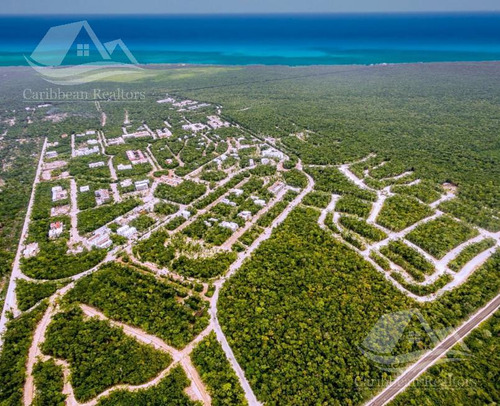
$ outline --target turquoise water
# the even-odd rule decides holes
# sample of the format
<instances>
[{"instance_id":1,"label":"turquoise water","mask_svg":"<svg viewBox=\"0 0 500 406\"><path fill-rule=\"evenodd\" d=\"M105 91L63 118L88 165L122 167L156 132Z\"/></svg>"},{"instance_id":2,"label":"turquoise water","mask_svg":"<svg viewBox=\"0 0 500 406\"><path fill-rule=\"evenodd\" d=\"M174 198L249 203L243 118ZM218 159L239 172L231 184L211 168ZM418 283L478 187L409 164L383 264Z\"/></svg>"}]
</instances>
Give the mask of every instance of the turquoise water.
<instances>
[{"instance_id":1,"label":"turquoise water","mask_svg":"<svg viewBox=\"0 0 500 406\"><path fill-rule=\"evenodd\" d=\"M500 14L413 14L367 15L355 14L333 15L193 16L122 16L118 17L98 16L0 17L0 65L28 65L24 56L30 56L49 29L55 26L86 20L102 43L121 38L140 64L173 63L237 65L258 64L304 65L319 64L367 64L454 61L483 61L500 60ZM78 35L61 64L65 65L81 63L76 51L76 43L90 43L90 61L100 57L93 43L85 32ZM112 55L126 60L125 54L120 50Z\"/></svg>"}]
</instances>

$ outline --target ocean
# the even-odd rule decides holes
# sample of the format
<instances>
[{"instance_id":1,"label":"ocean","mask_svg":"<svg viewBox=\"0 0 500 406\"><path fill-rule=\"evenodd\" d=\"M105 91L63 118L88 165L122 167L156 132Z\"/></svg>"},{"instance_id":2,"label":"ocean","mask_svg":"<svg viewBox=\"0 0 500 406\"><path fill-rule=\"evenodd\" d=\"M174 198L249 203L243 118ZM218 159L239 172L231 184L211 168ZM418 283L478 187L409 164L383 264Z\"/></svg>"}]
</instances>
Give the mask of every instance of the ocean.
<instances>
[{"instance_id":1,"label":"ocean","mask_svg":"<svg viewBox=\"0 0 500 406\"><path fill-rule=\"evenodd\" d=\"M49 29L55 26L86 20L99 40L104 43L118 39L122 40L139 64L203 64L236 65L262 64L267 65L317 65L403 63L457 61L487 61L500 60L500 13L450 14L360 14L304 15L129 16L24 16L0 17L0 66L27 65L25 56L30 56ZM64 65L77 63L75 57L68 57L60 64Z\"/></svg>"}]
</instances>

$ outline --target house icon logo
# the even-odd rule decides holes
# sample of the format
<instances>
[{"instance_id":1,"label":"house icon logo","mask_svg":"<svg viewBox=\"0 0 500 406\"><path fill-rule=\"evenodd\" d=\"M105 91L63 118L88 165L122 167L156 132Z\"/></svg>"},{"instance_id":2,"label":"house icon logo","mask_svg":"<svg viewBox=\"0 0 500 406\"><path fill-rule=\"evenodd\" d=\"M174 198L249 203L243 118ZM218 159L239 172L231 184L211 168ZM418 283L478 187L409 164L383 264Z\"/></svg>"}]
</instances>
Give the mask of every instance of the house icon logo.
<instances>
[{"instance_id":1,"label":"house icon logo","mask_svg":"<svg viewBox=\"0 0 500 406\"><path fill-rule=\"evenodd\" d=\"M429 349L422 346L422 342L426 342L428 346L434 347L452 331L448 329L433 330L419 310L411 309L383 315L372 328L358 348L365 356L381 370L398 373L402 371L405 367L421 358ZM470 356L470 349L462 342L455 347L448 351L446 356L438 362L462 361Z\"/></svg>"},{"instance_id":2,"label":"house icon logo","mask_svg":"<svg viewBox=\"0 0 500 406\"><path fill-rule=\"evenodd\" d=\"M26 62L48 82L59 85L76 85L91 82L120 74L137 74L143 71L135 58L121 39L111 41L103 43L99 40L87 21L81 21L73 23L51 27L30 56L25 56Z\"/></svg>"}]
</instances>

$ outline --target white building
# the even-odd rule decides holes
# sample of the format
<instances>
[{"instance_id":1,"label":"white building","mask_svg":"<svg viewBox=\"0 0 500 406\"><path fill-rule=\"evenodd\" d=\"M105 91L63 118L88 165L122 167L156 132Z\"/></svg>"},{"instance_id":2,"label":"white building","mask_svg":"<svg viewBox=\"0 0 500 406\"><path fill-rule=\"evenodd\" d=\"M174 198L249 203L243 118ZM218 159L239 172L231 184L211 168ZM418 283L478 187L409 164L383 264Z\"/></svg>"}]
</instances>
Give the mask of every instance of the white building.
<instances>
[{"instance_id":1,"label":"white building","mask_svg":"<svg viewBox=\"0 0 500 406\"><path fill-rule=\"evenodd\" d=\"M238 214L238 216L242 218L246 221L250 220L252 217L252 213L249 211L243 211Z\"/></svg>"},{"instance_id":2,"label":"white building","mask_svg":"<svg viewBox=\"0 0 500 406\"><path fill-rule=\"evenodd\" d=\"M26 246L23 252L24 256L27 258L34 256L38 253L39 249L39 246L37 242L32 243L27 245Z\"/></svg>"},{"instance_id":3,"label":"white building","mask_svg":"<svg viewBox=\"0 0 500 406\"><path fill-rule=\"evenodd\" d=\"M146 190L149 188L149 179L144 179L146 180L136 181L134 184L137 191L141 191Z\"/></svg>"},{"instance_id":4,"label":"white building","mask_svg":"<svg viewBox=\"0 0 500 406\"><path fill-rule=\"evenodd\" d=\"M191 217L191 212L187 210L183 210L180 212L180 216L181 216L187 220L188 219Z\"/></svg>"},{"instance_id":5,"label":"white building","mask_svg":"<svg viewBox=\"0 0 500 406\"><path fill-rule=\"evenodd\" d=\"M112 245L112 241L109 234L109 229L106 228L103 230L95 232L93 236L92 237L88 239L88 243L92 246L103 249L108 248Z\"/></svg>"},{"instance_id":6,"label":"white building","mask_svg":"<svg viewBox=\"0 0 500 406\"><path fill-rule=\"evenodd\" d=\"M118 164L117 166L117 170L121 171L126 170L130 170L132 169L132 165L130 164L125 165L123 164Z\"/></svg>"},{"instance_id":7,"label":"white building","mask_svg":"<svg viewBox=\"0 0 500 406\"><path fill-rule=\"evenodd\" d=\"M90 191L90 186L88 185L84 185L86 186L81 186L79 189L79 191L83 193L83 192L87 192Z\"/></svg>"},{"instance_id":8,"label":"white building","mask_svg":"<svg viewBox=\"0 0 500 406\"><path fill-rule=\"evenodd\" d=\"M53 187L52 188L52 200L53 202L63 200L67 198L68 197L68 193L66 189L65 191L61 186L55 186Z\"/></svg>"},{"instance_id":9,"label":"white building","mask_svg":"<svg viewBox=\"0 0 500 406\"><path fill-rule=\"evenodd\" d=\"M234 202L233 202L226 198L225 198L221 200L221 203L228 205L232 207L236 207L237 204Z\"/></svg>"},{"instance_id":10,"label":"white building","mask_svg":"<svg viewBox=\"0 0 500 406\"><path fill-rule=\"evenodd\" d=\"M96 168L105 166L105 163L103 161L99 161L99 162L90 163L88 164L89 168Z\"/></svg>"},{"instance_id":11,"label":"white building","mask_svg":"<svg viewBox=\"0 0 500 406\"><path fill-rule=\"evenodd\" d=\"M132 185L132 180L130 179L126 179L120 182L120 186L126 188L124 187L128 187Z\"/></svg>"},{"instance_id":12,"label":"white building","mask_svg":"<svg viewBox=\"0 0 500 406\"><path fill-rule=\"evenodd\" d=\"M78 156L86 156L99 153L99 147L97 146L93 146L95 147L89 148L87 147L75 150L75 155Z\"/></svg>"},{"instance_id":13,"label":"white building","mask_svg":"<svg viewBox=\"0 0 500 406\"><path fill-rule=\"evenodd\" d=\"M157 129L156 132L159 138L167 138L172 136L172 132L167 128L162 128L164 129Z\"/></svg>"},{"instance_id":14,"label":"white building","mask_svg":"<svg viewBox=\"0 0 500 406\"><path fill-rule=\"evenodd\" d=\"M96 131L92 130L88 130L87 132L86 130L86 135L95 135L96 133Z\"/></svg>"},{"instance_id":15,"label":"white building","mask_svg":"<svg viewBox=\"0 0 500 406\"><path fill-rule=\"evenodd\" d=\"M52 159L57 157L58 155L57 151L48 151L45 153L45 157L48 159Z\"/></svg>"},{"instance_id":16,"label":"white building","mask_svg":"<svg viewBox=\"0 0 500 406\"><path fill-rule=\"evenodd\" d=\"M128 239L132 238L137 232L137 230L135 227L131 227L128 225L124 225L117 230L117 234L125 237Z\"/></svg>"},{"instance_id":17,"label":"white building","mask_svg":"<svg viewBox=\"0 0 500 406\"><path fill-rule=\"evenodd\" d=\"M115 138L109 139L106 141L108 145L120 145L125 143L125 141L122 137L119 137Z\"/></svg>"},{"instance_id":18,"label":"white building","mask_svg":"<svg viewBox=\"0 0 500 406\"><path fill-rule=\"evenodd\" d=\"M49 232L48 234L49 238L56 238L60 236L62 234L64 226L62 222L54 222L56 223L51 223L50 226Z\"/></svg>"},{"instance_id":19,"label":"white building","mask_svg":"<svg viewBox=\"0 0 500 406\"><path fill-rule=\"evenodd\" d=\"M245 192L241 189L236 188L231 190L231 193L239 197L240 196Z\"/></svg>"},{"instance_id":20,"label":"white building","mask_svg":"<svg viewBox=\"0 0 500 406\"><path fill-rule=\"evenodd\" d=\"M263 157L273 158L281 160L285 158L285 155L280 151L273 148L268 148L270 149L263 150L261 154L262 154Z\"/></svg>"},{"instance_id":21,"label":"white building","mask_svg":"<svg viewBox=\"0 0 500 406\"><path fill-rule=\"evenodd\" d=\"M254 199L254 204L258 205L259 206L264 207L266 205L266 201L262 199L256 199L255 201Z\"/></svg>"},{"instance_id":22,"label":"white building","mask_svg":"<svg viewBox=\"0 0 500 406\"><path fill-rule=\"evenodd\" d=\"M100 189L95 191L96 203L97 205L101 205L110 200L111 199L110 195L109 190L105 189Z\"/></svg>"},{"instance_id":23,"label":"white building","mask_svg":"<svg viewBox=\"0 0 500 406\"><path fill-rule=\"evenodd\" d=\"M287 186L282 182L280 182L278 181L270 187L268 189L270 192L276 195L282 191Z\"/></svg>"},{"instance_id":24,"label":"white building","mask_svg":"<svg viewBox=\"0 0 500 406\"><path fill-rule=\"evenodd\" d=\"M224 228L227 228L234 232L235 231L239 228L238 224L234 222L232 222L224 221L220 223L220 226Z\"/></svg>"}]
</instances>

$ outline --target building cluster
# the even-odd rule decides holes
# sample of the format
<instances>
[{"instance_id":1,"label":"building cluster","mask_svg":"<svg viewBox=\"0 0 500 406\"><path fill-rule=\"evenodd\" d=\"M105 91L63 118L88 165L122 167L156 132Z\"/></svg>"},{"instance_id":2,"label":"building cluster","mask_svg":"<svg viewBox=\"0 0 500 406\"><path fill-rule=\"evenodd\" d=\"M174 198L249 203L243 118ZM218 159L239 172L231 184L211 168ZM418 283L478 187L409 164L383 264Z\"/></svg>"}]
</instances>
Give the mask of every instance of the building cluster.
<instances>
[{"instance_id":1,"label":"building cluster","mask_svg":"<svg viewBox=\"0 0 500 406\"><path fill-rule=\"evenodd\" d=\"M87 147L85 147L78 149L75 150L75 156L86 156L94 154L99 154L99 147L97 146L95 146L91 148Z\"/></svg>"},{"instance_id":2,"label":"building cluster","mask_svg":"<svg viewBox=\"0 0 500 406\"><path fill-rule=\"evenodd\" d=\"M182 183L183 179L175 175L170 170L169 175L162 175L160 178L160 182L166 184L170 186L176 187Z\"/></svg>"},{"instance_id":3,"label":"building cluster","mask_svg":"<svg viewBox=\"0 0 500 406\"><path fill-rule=\"evenodd\" d=\"M130 239L137 233L137 229L126 224L117 229L117 234L124 237L128 239Z\"/></svg>"},{"instance_id":4,"label":"building cluster","mask_svg":"<svg viewBox=\"0 0 500 406\"><path fill-rule=\"evenodd\" d=\"M107 145L113 146L114 145L120 145L125 143L125 140L121 137L116 137L118 138L107 139L106 141Z\"/></svg>"},{"instance_id":5,"label":"building cluster","mask_svg":"<svg viewBox=\"0 0 500 406\"><path fill-rule=\"evenodd\" d=\"M167 138L172 136L173 135L171 131L167 128L162 128L164 129L157 129L156 132L159 138Z\"/></svg>"},{"instance_id":6,"label":"building cluster","mask_svg":"<svg viewBox=\"0 0 500 406\"><path fill-rule=\"evenodd\" d=\"M192 124L188 124L182 125L182 129L186 131L190 131L194 133L198 133L197 132L210 128L208 126L202 123L190 123Z\"/></svg>"},{"instance_id":7,"label":"building cluster","mask_svg":"<svg viewBox=\"0 0 500 406\"><path fill-rule=\"evenodd\" d=\"M102 228L96 231L93 236L88 239L88 242L91 246L103 249L108 248L112 245L112 241L110 237L110 230L106 227L102 227Z\"/></svg>"},{"instance_id":8,"label":"building cluster","mask_svg":"<svg viewBox=\"0 0 500 406\"><path fill-rule=\"evenodd\" d=\"M207 116L208 121L208 125L213 129L216 129L226 127L224 128L230 127L230 123L222 120L219 116L213 115L211 116Z\"/></svg>"},{"instance_id":9,"label":"building cluster","mask_svg":"<svg viewBox=\"0 0 500 406\"><path fill-rule=\"evenodd\" d=\"M131 163L132 165L143 164L148 162L147 158L141 150L127 150L126 153L127 157Z\"/></svg>"}]
</instances>

